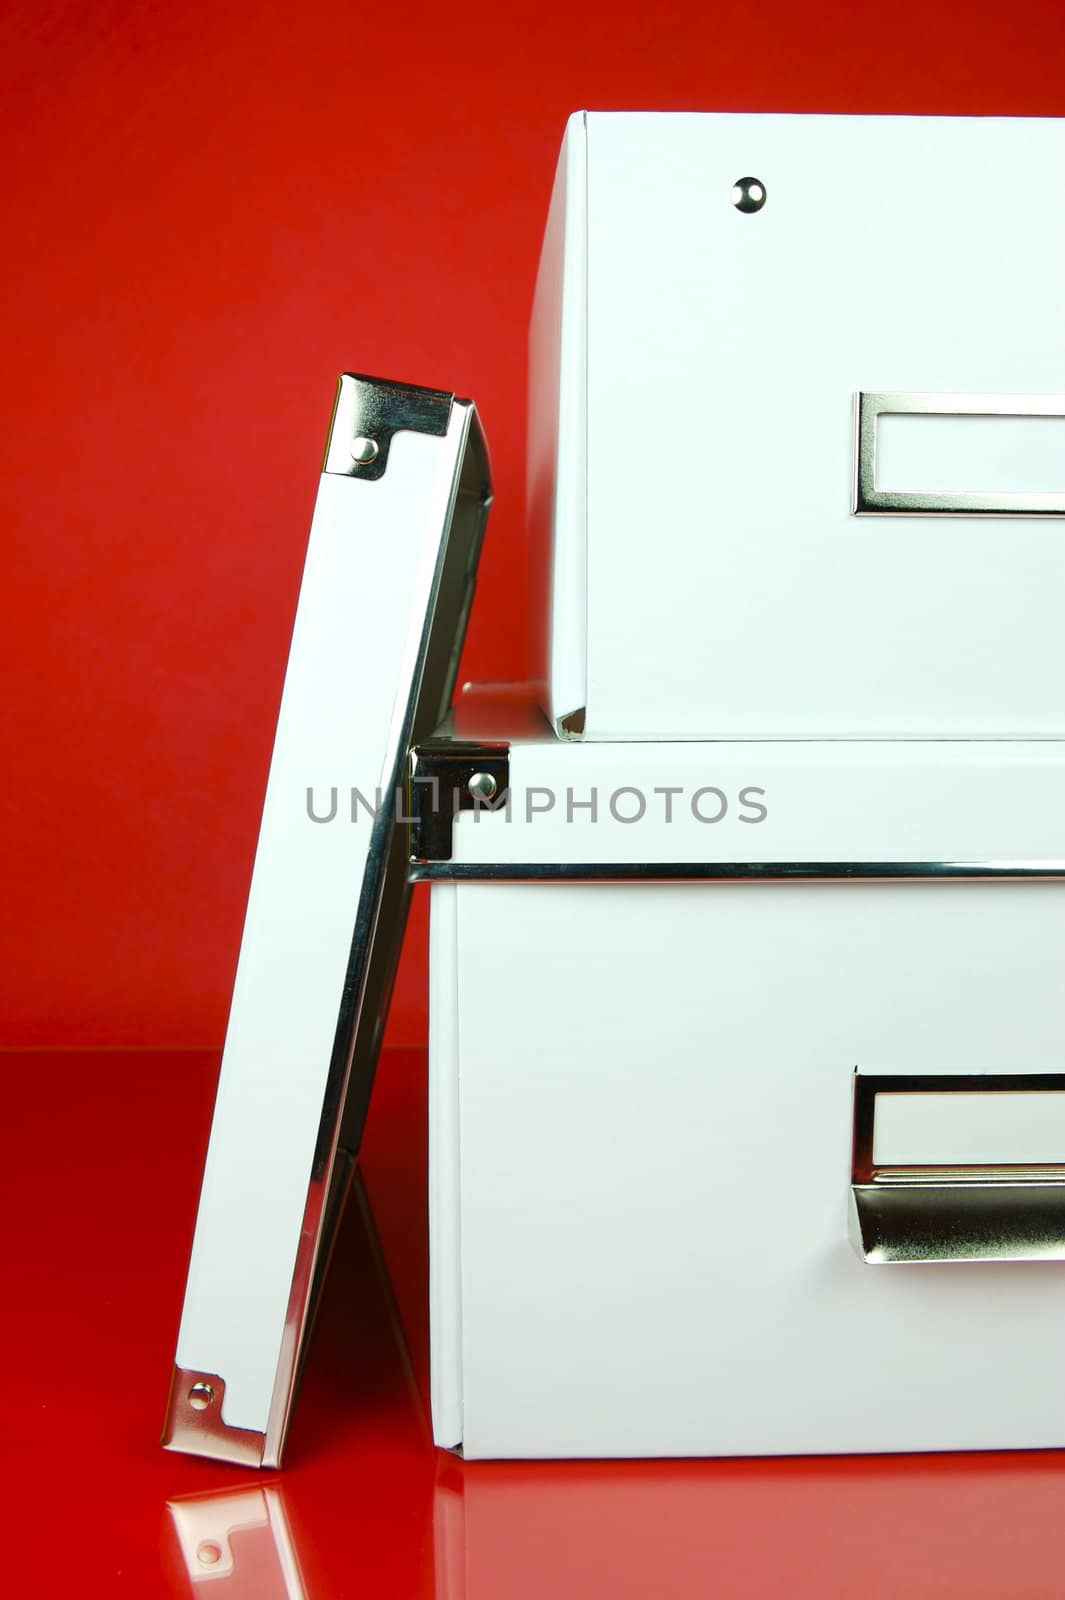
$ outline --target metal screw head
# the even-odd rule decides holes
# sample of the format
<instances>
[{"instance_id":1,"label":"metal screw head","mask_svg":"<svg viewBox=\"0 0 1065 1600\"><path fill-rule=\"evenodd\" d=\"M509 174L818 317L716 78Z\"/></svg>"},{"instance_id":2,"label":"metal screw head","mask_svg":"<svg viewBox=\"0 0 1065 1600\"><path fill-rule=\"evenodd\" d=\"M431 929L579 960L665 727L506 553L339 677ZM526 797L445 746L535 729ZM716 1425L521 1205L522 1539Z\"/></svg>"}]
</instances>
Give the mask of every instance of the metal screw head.
<instances>
[{"instance_id":1,"label":"metal screw head","mask_svg":"<svg viewBox=\"0 0 1065 1600\"><path fill-rule=\"evenodd\" d=\"M479 772L472 775L468 783L468 791L475 800L489 801L496 795L498 787L496 779L488 772Z\"/></svg>"},{"instance_id":2,"label":"metal screw head","mask_svg":"<svg viewBox=\"0 0 1065 1600\"><path fill-rule=\"evenodd\" d=\"M753 213L758 211L764 206L766 199L766 189L761 180L751 176L738 178L732 188L730 197L736 209L743 213Z\"/></svg>"},{"instance_id":3,"label":"metal screw head","mask_svg":"<svg viewBox=\"0 0 1065 1600\"><path fill-rule=\"evenodd\" d=\"M379 453L379 446L375 440L361 435L352 440L350 447L350 453L353 461L358 465L370 465L375 461Z\"/></svg>"},{"instance_id":4,"label":"metal screw head","mask_svg":"<svg viewBox=\"0 0 1065 1600\"><path fill-rule=\"evenodd\" d=\"M211 1405L214 1399L214 1390L210 1384L199 1380L190 1389L187 1396L190 1407L198 1411L204 1411Z\"/></svg>"}]
</instances>

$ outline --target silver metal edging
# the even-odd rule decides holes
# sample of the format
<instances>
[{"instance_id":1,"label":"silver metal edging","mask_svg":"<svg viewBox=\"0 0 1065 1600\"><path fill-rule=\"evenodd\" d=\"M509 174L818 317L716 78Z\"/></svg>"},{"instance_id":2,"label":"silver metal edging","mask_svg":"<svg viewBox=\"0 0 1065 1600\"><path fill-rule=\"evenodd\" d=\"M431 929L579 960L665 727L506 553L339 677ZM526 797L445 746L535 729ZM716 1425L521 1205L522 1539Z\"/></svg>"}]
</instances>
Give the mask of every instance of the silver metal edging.
<instances>
[{"instance_id":1,"label":"silver metal edging","mask_svg":"<svg viewBox=\"0 0 1065 1600\"><path fill-rule=\"evenodd\" d=\"M347 1052L335 1052L328 1076L313 1165L299 1239L261 1462L264 1467L279 1467L300 1368L300 1356L311 1309L310 1300L324 1232L327 1205L337 1154L341 1115L347 1093L355 1041L362 1018L362 994L354 995L355 1019ZM373 827L349 962L349 974L365 970L377 926L381 887L394 824L384 807ZM393 722L385 769L391 772L393 788L401 783L405 773L417 693L427 656L434 609L442 575L446 541L442 542L410 695L402 718ZM457 457L448 511L448 526L455 516L465 453L477 447L472 435L476 412L471 402L456 399L454 405L465 410L466 425Z\"/></svg>"},{"instance_id":2,"label":"silver metal edging","mask_svg":"<svg viewBox=\"0 0 1065 1600\"><path fill-rule=\"evenodd\" d=\"M411 862L411 881L631 881L656 882L684 881L743 882L822 881L1061 881L1065 880L1065 859L968 862L806 862L682 863L517 863Z\"/></svg>"},{"instance_id":3,"label":"silver metal edging","mask_svg":"<svg viewBox=\"0 0 1065 1600\"><path fill-rule=\"evenodd\" d=\"M1065 493L1028 492L910 492L876 489L877 428L880 415L908 415L1065 417L1065 395L977 394L886 392L858 392L855 402L855 459L852 510L855 515L888 514L1037 517L1065 515Z\"/></svg>"}]
</instances>

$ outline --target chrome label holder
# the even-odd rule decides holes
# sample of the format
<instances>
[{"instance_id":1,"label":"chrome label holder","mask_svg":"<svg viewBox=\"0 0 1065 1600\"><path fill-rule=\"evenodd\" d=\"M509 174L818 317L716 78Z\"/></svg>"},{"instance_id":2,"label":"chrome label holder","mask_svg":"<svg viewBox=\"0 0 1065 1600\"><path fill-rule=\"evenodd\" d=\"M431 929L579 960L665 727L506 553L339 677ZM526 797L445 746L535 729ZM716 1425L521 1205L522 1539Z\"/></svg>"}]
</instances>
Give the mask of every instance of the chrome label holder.
<instances>
[{"instance_id":1,"label":"chrome label holder","mask_svg":"<svg viewBox=\"0 0 1065 1600\"><path fill-rule=\"evenodd\" d=\"M1048 417L1065 419L1065 394L1050 395L933 393L870 391L855 394L855 456L852 508L853 515L933 515L1015 517L1033 518L1065 515L1065 493L1027 492L912 492L876 488L878 422L882 415Z\"/></svg>"}]
</instances>

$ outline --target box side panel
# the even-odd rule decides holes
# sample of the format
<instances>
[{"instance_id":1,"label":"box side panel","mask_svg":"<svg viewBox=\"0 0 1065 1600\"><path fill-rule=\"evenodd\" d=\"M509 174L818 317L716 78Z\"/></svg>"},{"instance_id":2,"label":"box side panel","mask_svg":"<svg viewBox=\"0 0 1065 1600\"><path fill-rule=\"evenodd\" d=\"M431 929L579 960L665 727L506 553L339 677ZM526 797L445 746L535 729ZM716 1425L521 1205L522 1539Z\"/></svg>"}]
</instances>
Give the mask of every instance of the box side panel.
<instances>
[{"instance_id":1,"label":"box side panel","mask_svg":"<svg viewBox=\"0 0 1065 1600\"><path fill-rule=\"evenodd\" d=\"M537 279L529 336L528 491L527 521L530 545L534 677L552 726L585 706L586 556L585 531L586 514L586 120L583 112L569 119L556 173Z\"/></svg>"},{"instance_id":2,"label":"box side panel","mask_svg":"<svg viewBox=\"0 0 1065 1600\"><path fill-rule=\"evenodd\" d=\"M1061 1073L1065 1051L1059 956L1065 937L1065 889L1060 884L930 885L463 885L464 918L493 932L461 974L465 1452L467 1456L662 1456L1056 1447L1065 1442L1065 1394L1060 1359L1065 1283L1058 1264L1008 1263L871 1267L848 1241L854 1074Z\"/></svg>"},{"instance_id":3,"label":"box side panel","mask_svg":"<svg viewBox=\"0 0 1065 1600\"><path fill-rule=\"evenodd\" d=\"M430 1362L431 1408L434 1442L451 1449L462 1444L463 1410L460 1193L458 984L459 962L457 884L439 884L432 887L430 906L429 1004L429 1120Z\"/></svg>"}]
</instances>

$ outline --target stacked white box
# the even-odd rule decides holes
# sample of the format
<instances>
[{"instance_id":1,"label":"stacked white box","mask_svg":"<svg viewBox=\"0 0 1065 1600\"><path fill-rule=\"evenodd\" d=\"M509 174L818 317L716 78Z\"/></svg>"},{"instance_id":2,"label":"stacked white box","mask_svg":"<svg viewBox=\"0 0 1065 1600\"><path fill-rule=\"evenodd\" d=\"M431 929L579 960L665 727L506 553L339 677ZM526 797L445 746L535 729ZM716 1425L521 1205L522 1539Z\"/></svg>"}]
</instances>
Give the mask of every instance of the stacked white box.
<instances>
[{"instance_id":1,"label":"stacked white box","mask_svg":"<svg viewBox=\"0 0 1065 1600\"><path fill-rule=\"evenodd\" d=\"M1046 500L1065 506L1065 421L1039 410L1065 411L1065 324L1059 304L1065 273L1065 215L1054 200L1065 172L1065 124L1055 119L581 113L570 119L556 180L531 325L529 504L538 592L547 593L538 670L551 723L591 739L751 737L1045 737L1065 734L1065 534ZM946 405L1019 408L1015 417L890 417L880 422L882 481L897 489L1012 493L1014 507L997 515L853 515L857 393L955 396ZM764 186L760 210L737 210L733 185L747 177Z\"/></svg>"},{"instance_id":2,"label":"stacked white box","mask_svg":"<svg viewBox=\"0 0 1065 1600\"><path fill-rule=\"evenodd\" d=\"M1065 1442L1065 1391L1058 1376L1065 1248L1062 955L1065 944L1065 744L1054 741L563 742L511 711L502 716L473 695L459 731L488 747L509 729L509 805L456 817L448 858L417 869L432 882L430 1055L431 1293L434 1428L438 1443L483 1456L655 1456L1055 1446ZM856 1086L881 1088L883 1179L912 1162L980 1162L970 1195L986 1206L967 1248L943 1186L887 1187L920 1210L895 1239L864 1245L855 1210ZM1017 1225L1017 1196L1043 1228L1050 1173L1052 1218L1041 1234ZM998 1182L1016 1162L1034 1164L1023 1188ZM915 1090L934 1081L939 1093L900 1119Z\"/></svg>"}]
</instances>

